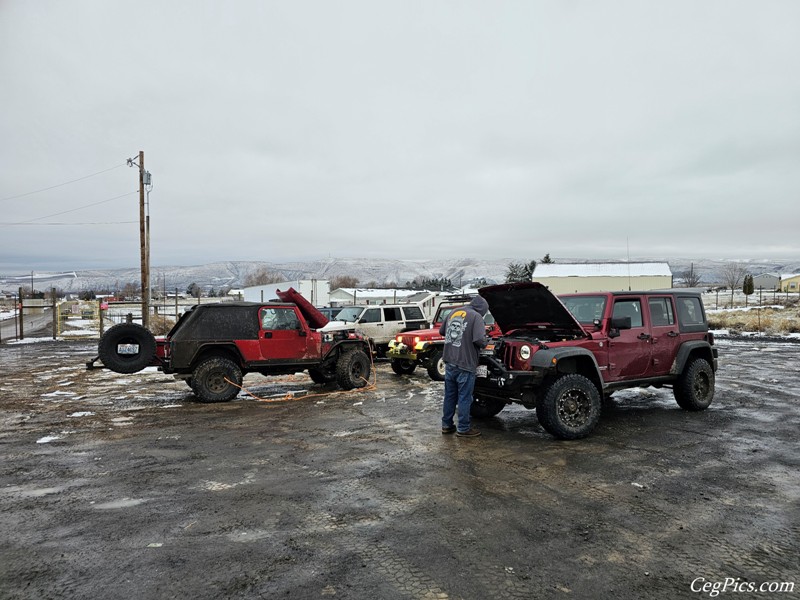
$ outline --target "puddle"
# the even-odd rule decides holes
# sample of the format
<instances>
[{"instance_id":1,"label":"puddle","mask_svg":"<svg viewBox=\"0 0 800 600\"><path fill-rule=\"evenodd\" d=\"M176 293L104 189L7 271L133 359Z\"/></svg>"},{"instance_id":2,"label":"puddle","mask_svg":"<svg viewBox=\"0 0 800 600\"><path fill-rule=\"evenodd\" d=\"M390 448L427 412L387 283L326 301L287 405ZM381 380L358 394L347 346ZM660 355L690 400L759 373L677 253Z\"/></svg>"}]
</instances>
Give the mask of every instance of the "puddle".
<instances>
[{"instance_id":1,"label":"puddle","mask_svg":"<svg viewBox=\"0 0 800 600\"><path fill-rule=\"evenodd\" d=\"M125 508L133 507L146 502L146 499L138 499L122 498L122 499L94 505L94 508L102 510Z\"/></svg>"}]
</instances>

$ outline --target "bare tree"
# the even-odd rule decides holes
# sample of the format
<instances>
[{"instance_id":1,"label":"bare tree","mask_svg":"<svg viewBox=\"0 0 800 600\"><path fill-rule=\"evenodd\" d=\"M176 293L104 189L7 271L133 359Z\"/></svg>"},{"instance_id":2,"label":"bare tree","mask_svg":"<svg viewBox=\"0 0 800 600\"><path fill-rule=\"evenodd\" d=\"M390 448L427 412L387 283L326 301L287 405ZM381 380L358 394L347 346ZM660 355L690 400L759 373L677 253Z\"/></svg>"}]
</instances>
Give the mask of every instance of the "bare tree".
<instances>
[{"instance_id":1,"label":"bare tree","mask_svg":"<svg viewBox=\"0 0 800 600\"><path fill-rule=\"evenodd\" d=\"M732 262L725 267L722 272L722 278L727 287L729 287L731 291L731 307L733 309L734 293L741 285L747 272L746 268L742 263Z\"/></svg>"},{"instance_id":2,"label":"bare tree","mask_svg":"<svg viewBox=\"0 0 800 600\"><path fill-rule=\"evenodd\" d=\"M690 269L679 273L679 275L684 282L685 287L689 287L690 288L698 286L700 282L702 277L700 273L694 269L693 263L690 264Z\"/></svg>"},{"instance_id":3,"label":"bare tree","mask_svg":"<svg viewBox=\"0 0 800 600\"><path fill-rule=\"evenodd\" d=\"M330 278L330 289L333 290L341 288L354 288L358 286L359 280L355 277L347 275L338 275Z\"/></svg>"},{"instance_id":4,"label":"bare tree","mask_svg":"<svg viewBox=\"0 0 800 600\"><path fill-rule=\"evenodd\" d=\"M262 267L247 276L242 284L246 287L271 284L272 283L279 283L285 281L285 278L282 274L271 271L269 269Z\"/></svg>"}]
</instances>

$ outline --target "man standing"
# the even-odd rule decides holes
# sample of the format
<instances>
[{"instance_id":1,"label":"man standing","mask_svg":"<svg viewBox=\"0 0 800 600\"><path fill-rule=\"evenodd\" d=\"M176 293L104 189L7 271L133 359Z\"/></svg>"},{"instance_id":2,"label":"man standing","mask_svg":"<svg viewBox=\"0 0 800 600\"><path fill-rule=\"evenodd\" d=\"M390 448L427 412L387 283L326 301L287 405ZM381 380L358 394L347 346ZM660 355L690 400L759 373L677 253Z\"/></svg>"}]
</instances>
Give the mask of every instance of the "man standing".
<instances>
[{"instance_id":1,"label":"man standing","mask_svg":"<svg viewBox=\"0 0 800 600\"><path fill-rule=\"evenodd\" d=\"M488 309L488 302L483 298L477 295L468 305L454 310L442 324L439 333L445 337L443 356L445 364L445 386L442 423L442 434L456 433L458 437L478 437L480 432L470 426L470 408L472 403L479 349L486 345L484 316ZM454 416L458 408L458 426L454 426Z\"/></svg>"}]
</instances>

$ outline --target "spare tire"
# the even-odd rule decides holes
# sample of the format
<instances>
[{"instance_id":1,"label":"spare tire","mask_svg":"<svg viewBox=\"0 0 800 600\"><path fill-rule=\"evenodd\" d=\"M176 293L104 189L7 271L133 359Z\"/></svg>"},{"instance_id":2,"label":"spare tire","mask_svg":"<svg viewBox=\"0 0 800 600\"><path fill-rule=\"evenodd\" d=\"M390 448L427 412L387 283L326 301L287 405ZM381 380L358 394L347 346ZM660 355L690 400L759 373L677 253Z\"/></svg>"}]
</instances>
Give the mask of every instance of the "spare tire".
<instances>
[{"instance_id":1,"label":"spare tire","mask_svg":"<svg viewBox=\"0 0 800 600\"><path fill-rule=\"evenodd\" d=\"M149 330L140 325L132 323L125 323L113 326L101 336L98 348L99 357L104 365L111 370L118 373L128 374L137 372L152 364L156 353L156 340Z\"/></svg>"}]
</instances>

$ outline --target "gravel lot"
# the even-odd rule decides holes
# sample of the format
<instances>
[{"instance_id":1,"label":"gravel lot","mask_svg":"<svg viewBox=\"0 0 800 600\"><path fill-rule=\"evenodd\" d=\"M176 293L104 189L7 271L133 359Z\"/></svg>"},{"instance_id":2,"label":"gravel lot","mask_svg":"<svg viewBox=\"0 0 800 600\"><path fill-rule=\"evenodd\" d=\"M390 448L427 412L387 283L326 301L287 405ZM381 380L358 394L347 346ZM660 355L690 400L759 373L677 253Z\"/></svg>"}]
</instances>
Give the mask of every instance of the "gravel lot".
<instances>
[{"instance_id":1,"label":"gravel lot","mask_svg":"<svg viewBox=\"0 0 800 600\"><path fill-rule=\"evenodd\" d=\"M400 379L379 363L376 389L342 395L312 384L305 375L268 378L249 375L244 384L259 400L243 394L231 404L204 405L195 401L187 385L152 369L132 376L84 369L95 347L82 341L0 345L0 598L477 598L698 598L712 595L692 590L730 578L733 583L795 582L793 593L732 593L735 598L800 597L800 343L721 339L716 399L707 412L691 414L678 409L669 390L637 389L616 393L591 438L572 442L555 441L541 430L533 412L514 406L480 425L483 437L464 440L438 433L442 384L430 381L424 371Z\"/></svg>"}]
</instances>

